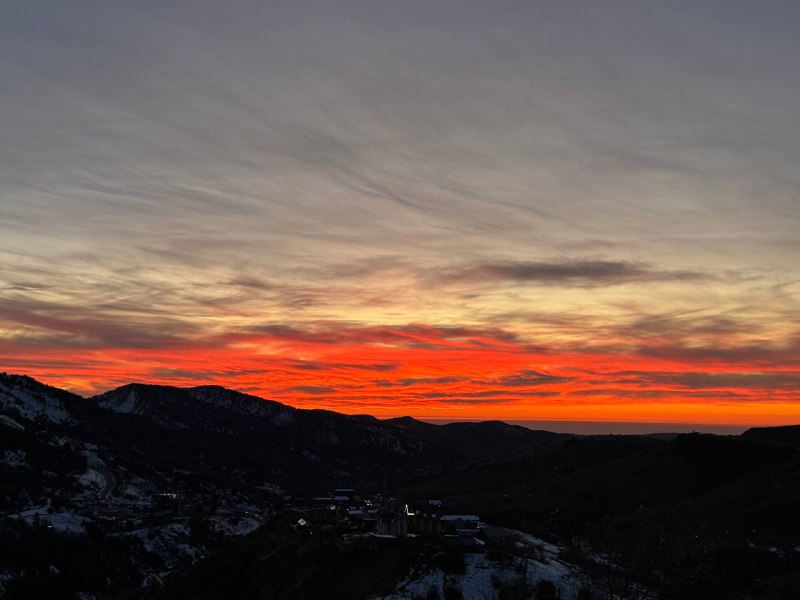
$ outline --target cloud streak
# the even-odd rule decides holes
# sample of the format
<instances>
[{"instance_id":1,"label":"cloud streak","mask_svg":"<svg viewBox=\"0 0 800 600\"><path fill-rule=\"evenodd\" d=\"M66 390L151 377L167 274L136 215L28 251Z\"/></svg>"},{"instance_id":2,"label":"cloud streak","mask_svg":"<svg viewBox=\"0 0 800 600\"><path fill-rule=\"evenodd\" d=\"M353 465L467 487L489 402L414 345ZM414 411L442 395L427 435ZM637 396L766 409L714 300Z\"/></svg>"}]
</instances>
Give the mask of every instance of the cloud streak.
<instances>
[{"instance_id":1,"label":"cloud streak","mask_svg":"<svg viewBox=\"0 0 800 600\"><path fill-rule=\"evenodd\" d=\"M47 0L13 5L0 22L0 78L15 84L0 88L0 369L28 372L87 394L132 379L188 384L217 382L303 406L443 416L612 418L633 412L642 417L760 420L797 418L800 293L796 157L799 153L796 5L780 2L768 11L744 4L709 6L694 2L577 4L558 2L405 2L277 3L180 1L148 6Z\"/></svg>"},{"instance_id":2,"label":"cloud streak","mask_svg":"<svg viewBox=\"0 0 800 600\"><path fill-rule=\"evenodd\" d=\"M440 277L444 282L464 284L503 282L592 287L638 283L694 281L709 280L713 277L701 272L678 270L660 270L648 265L621 261L584 260L584 261L494 263L480 264L444 272Z\"/></svg>"}]
</instances>

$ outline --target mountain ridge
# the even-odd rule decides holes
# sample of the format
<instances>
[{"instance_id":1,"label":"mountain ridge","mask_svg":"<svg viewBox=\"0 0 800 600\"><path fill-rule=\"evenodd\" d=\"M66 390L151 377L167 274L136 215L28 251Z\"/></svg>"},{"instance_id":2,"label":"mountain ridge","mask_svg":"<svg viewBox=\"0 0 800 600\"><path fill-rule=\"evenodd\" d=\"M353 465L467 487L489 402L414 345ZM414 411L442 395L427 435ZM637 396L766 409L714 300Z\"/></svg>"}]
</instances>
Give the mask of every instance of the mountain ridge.
<instances>
[{"instance_id":1,"label":"mountain ridge","mask_svg":"<svg viewBox=\"0 0 800 600\"><path fill-rule=\"evenodd\" d=\"M214 434L224 446L241 448L268 447L295 469L303 462L305 471L318 477L321 465L331 473L346 472L353 476L368 469L377 472L390 468L400 479L415 472L461 465L474 459L544 443L555 443L571 436L533 430L500 422L429 424L412 418L380 420L370 415L349 415L332 411L297 408L219 386L207 385L183 387L138 383L126 384L100 394L86 398L47 385L27 376L1 373L0 389L8 392L0 398L0 408L25 421L40 420L55 426L80 424L84 432L101 440L110 435L125 439L134 447L139 447L140 440L149 439L152 452L166 451L178 433L187 446L202 446L201 433ZM373 479L382 479L377 475L369 475Z\"/></svg>"}]
</instances>

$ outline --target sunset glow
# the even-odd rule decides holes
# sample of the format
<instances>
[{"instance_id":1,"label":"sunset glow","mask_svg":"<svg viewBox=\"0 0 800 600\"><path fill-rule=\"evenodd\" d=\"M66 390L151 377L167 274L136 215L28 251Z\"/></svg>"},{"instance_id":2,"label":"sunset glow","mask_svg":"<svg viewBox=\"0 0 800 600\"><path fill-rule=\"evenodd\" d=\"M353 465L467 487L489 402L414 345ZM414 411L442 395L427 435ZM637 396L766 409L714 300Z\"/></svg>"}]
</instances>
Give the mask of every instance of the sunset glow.
<instances>
[{"instance_id":1,"label":"sunset glow","mask_svg":"<svg viewBox=\"0 0 800 600\"><path fill-rule=\"evenodd\" d=\"M800 423L800 220L796 158L800 149L795 32L775 11L772 25L756 30L748 11L731 9L722 22L693 3L673 11L669 3L623 4L577 12L561 3L488 12L479 4L454 12L437 3L424 7L353 5L349 9L285 7L266 17L261 3L238 3L228 11L203 2L190 16L167 4L130 14L102 4L79 15L63 5L41 12L19 5L1 27L0 76L16 83L0 92L3 141L0 157L0 371L22 373L87 396L135 381L185 386L216 384L303 408L439 419L609 420L750 425Z\"/></svg>"}]
</instances>

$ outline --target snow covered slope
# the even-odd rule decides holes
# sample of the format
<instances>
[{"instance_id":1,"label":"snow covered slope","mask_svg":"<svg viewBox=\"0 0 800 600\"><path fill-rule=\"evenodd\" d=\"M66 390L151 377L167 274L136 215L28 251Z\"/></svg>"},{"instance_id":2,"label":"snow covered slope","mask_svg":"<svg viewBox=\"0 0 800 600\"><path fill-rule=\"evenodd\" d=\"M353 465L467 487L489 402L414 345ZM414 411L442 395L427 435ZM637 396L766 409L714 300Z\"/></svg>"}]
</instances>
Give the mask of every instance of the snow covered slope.
<instances>
[{"instance_id":1,"label":"snow covered slope","mask_svg":"<svg viewBox=\"0 0 800 600\"><path fill-rule=\"evenodd\" d=\"M269 419L274 425L286 425L294 422L296 410L280 403L270 401L257 397L227 389L220 386L200 386L186 390L192 397L216 408L223 409L247 416L264 417Z\"/></svg>"},{"instance_id":2,"label":"snow covered slope","mask_svg":"<svg viewBox=\"0 0 800 600\"><path fill-rule=\"evenodd\" d=\"M166 386L139 384L129 384L94 397L99 407L113 412L145 416L162 426L181 429L187 429L194 412L193 408L194 400L183 389Z\"/></svg>"},{"instance_id":3,"label":"snow covered slope","mask_svg":"<svg viewBox=\"0 0 800 600\"><path fill-rule=\"evenodd\" d=\"M34 420L41 418L54 423L61 423L75 421L69 409L69 402L82 401L81 398L59 389L44 385L27 376L0 373L0 411L12 417L16 415L25 419Z\"/></svg>"}]
</instances>

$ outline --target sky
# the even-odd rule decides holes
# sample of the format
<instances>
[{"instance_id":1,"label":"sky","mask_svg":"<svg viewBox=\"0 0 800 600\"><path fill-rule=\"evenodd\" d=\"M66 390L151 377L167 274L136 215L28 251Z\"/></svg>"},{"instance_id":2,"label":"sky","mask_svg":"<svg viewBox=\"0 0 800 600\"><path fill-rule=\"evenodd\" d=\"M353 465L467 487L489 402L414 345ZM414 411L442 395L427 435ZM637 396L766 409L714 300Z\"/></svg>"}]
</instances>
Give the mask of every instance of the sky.
<instances>
[{"instance_id":1,"label":"sky","mask_svg":"<svg viewBox=\"0 0 800 600\"><path fill-rule=\"evenodd\" d=\"M791 1L505 1L174 1L117 2L10 0L0 10L0 368L89 396L134 381L187 386L215 383L303 408L439 419L638 421L736 426L800 422L800 40L800 6Z\"/></svg>"}]
</instances>

